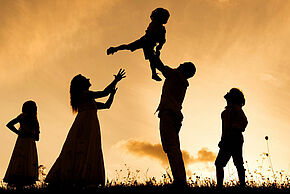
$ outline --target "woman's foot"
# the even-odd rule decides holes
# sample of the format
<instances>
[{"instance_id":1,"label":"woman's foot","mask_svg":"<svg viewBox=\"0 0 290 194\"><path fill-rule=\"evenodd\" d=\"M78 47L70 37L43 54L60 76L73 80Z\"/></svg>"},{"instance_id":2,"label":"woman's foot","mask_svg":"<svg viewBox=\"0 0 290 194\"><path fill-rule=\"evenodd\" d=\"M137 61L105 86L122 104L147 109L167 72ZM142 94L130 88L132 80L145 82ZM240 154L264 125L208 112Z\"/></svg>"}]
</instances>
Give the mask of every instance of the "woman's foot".
<instances>
[{"instance_id":1,"label":"woman's foot","mask_svg":"<svg viewBox=\"0 0 290 194\"><path fill-rule=\"evenodd\" d=\"M107 55L113 54L112 55L116 52L117 52L117 49L114 47L109 47L111 48L107 49Z\"/></svg>"}]
</instances>

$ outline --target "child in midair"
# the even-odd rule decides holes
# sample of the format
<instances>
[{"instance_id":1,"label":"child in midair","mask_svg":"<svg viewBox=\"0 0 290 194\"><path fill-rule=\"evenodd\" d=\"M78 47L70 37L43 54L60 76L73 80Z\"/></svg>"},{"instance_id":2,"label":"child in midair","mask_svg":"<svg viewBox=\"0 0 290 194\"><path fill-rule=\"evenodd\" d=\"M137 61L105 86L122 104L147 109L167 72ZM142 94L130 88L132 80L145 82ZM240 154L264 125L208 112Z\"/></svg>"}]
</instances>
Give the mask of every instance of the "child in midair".
<instances>
[{"instance_id":1,"label":"child in midair","mask_svg":"<svg viewBox=\"0 0 290 194\"><path fill-rule=\"evenodd\" d=\"M166 31L164 24L166 24L170 16L169 11L163 8L158 8L154 10L153 10L150 17L151 18L151 22L147 28L145 35L143 36L139 39L131 43L127 44L123 44L119 46L115 47L110 47L107 51L107 55L113 54L118 51L121 50L129 50L133 52L138 49L143 49L144 55L146 60L149 60L152 73L152 79L157 80L155 81L159 81L163 80L157 74L155 65L152 59L153 55L160 55L160 51L162 47L166 41L165 37Z\"/></svg>"}]
</instances>

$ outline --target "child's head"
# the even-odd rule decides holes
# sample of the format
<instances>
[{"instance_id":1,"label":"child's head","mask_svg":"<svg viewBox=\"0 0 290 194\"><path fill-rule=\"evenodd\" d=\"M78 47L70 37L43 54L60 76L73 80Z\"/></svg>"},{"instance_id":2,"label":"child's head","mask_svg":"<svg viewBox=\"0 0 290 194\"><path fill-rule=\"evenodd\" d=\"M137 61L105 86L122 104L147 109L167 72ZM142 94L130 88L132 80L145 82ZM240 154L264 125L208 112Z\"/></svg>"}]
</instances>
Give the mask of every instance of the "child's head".
<instances>
[{"instance_id":1,"label":"child's head","mask_svg":"<svg viewBox=\"0 0 290 194\"><path fill-rule=\"evenodd\" d=\"M152 21L157 21L161 23L162 24L166 24L168 20L170 15L168 10L167 10L163 8L155 8L157 9L153 10L150 17Z\"/></svg>"},{"instance_id":2,"label":"child's head","mask_svg":"<svg viewBox=\"0 0 290 194\"><path fill-rule=\"evenodd\" d=\"M237 88L232 88L224 97L226 100L228 104L235 104L240 106L241 107L245 105L245 100L243 92Z\"/></svg>"},{"instance_id":3,"label":"child's head","mask_svg":"<svg viewBox=\"0 0 290 194\"><path fill-rule=\"evenodd\" d=\"M88 90L91 85L89 79L80 74L77 74L72 80L70 86L70 93L71 107L72 105L73 112L77 112L78 108L78 100L79 94L83 91Z\"/></svg>"},{"instance_id":4,"label":"child's head","mask_svg":"<svg viewBox=\"0 0 290 194\"><path fill-rule=\"evenodd\" d=\"M29 125L31 127L38 131L39 131L39 125L37 117L37 107L35 102L31 100L29 100L24 103L22 107L22 112L25 116L25 123Z\"/></svg>"},{"instance_id":5,"label":"child's head","mask_svg":"<svg viewBox=\"0 0 290 194\"><path fill-rule=\"evenodd\" d=\"M27 101L23 104L22 108L22 112L27 114L28 115L36 116L37 114L37 107L35 102L31 100L28 101Z\"/></svg>"},{"instance_id":6,"label":"child's head","mask_svg":"<svg viewBox=\"0 0 290 194\"><path fill-rule=\"evenodd\" d=\"M188 79L194 76L196 71L196 69L195 65L191 62L186 62L184 63L179 65L179 67L177 68L186 78L187 79Z\"/></svg>"}]
</instances>

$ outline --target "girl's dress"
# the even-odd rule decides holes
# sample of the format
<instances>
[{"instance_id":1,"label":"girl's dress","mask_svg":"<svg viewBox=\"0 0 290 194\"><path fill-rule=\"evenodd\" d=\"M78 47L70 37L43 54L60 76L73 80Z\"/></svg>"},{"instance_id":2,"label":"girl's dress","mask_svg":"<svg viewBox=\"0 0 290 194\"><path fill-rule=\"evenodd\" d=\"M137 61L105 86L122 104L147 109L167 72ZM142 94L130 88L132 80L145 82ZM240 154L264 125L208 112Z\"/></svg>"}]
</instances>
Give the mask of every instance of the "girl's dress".
<instances>
[{"instance_id":1,"label":"girl's dress","mask_svg":"<svg viewBox=\"0 0 290 194\"><path fill-rule=\"evenodd\" d=\"M31 185L35 183L38 179L38 161L37 150L35 141L33 137L36 133L40 133L38 129L33 129L36 127L31 127L31 125L24 114L20 114L17 118L19 120L20 126L19 130L22 135L18 136L13 152L11 157L10 162L3 181L11 185L13 184L20 185Z\"/></svg>"},{"instance_id":2,"label":"girl's dress","mask_svg":"<svg viewBox=\"0 0 290 194\"><path fill-rule=\"evenodd\" d=\"M101 142L100 126L97 115L97 105L94 99L90 98L89 92L84 92L81 96L81 102L78 108L78 113L69 132L60 154L56 161L50 170L46 178L46 182L59 185L69 185L73 184L82 185L105 185L105 173Z\"/></svg>"}]
</instances>

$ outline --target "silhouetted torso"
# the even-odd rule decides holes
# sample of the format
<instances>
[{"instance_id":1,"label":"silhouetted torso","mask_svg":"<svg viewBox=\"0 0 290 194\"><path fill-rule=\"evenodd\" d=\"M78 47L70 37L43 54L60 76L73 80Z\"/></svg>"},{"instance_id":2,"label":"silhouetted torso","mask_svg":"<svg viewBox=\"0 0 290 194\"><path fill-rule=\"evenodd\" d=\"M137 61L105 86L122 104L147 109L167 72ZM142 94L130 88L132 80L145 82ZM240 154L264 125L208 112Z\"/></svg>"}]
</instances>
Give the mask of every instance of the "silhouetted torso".
<instances>
[{"instance_id":1,"label":"silhouetted torso","mask_svg":"<svg viewBox=\"0 0 290 194\"><path fill-rule=\"evenodd\" d=\"M166 79L165 78L164 84L162 89L162 93L160 103L157 110L161 111L165 110L169 110L183 117L181 111L182 107L182 103L183 103L187 88L189 84L187 80L179 70L170 68L171 67L165 66L165 69L163 73Z\"/></svg>"},{"instance_id":2,"label":"silhouetted torso","mask_svg":"<svg viewBox=\"0 0 290 194\"><path fill-rule=\"evenodd\" d=\"M78 108L79 113L80 112L88 110L93 110L97 111L97 106L95 100L94 100L90 91L85 91L80 94L80 99L78 100L80 100Z\"/></svg>"},{"instance_id":3,"label":"silhouetted torso","mask_svg":"<svg viewBox=\"0 0 290 194\"><path fill-rule=\"evenodd\" d=\"M20 125L19 132L23 133L24 134L23 137L31 137L31 138L35 135L39 133L39 130L34 126L38 125L37 126L39 125L34 123L37 121L35 121L30 119L29 117L22 113L23 114L20 114L17 118L19 121Z\"/></svg>"},{"instance_id":4,"label":"silhouetted torso","mask_svg":"<svg viewBox=\"0 0 290 194\"><path fill-rule=\"evenodd\" d=\"M152 21L149 25L146 30L146 33L144 37L146 37L146 40L150 42L155 45L157 44L155 43L165 43L166 40L165 39L166 30L165 27L161 24L155 21Z\"/></svg>"},{"instance_id":5,"label":"silhouetted torso","mask_svg":"<svg viewBox=\"0 0 290 194\"><path fill-rule=\"evenodd\" d=\"M221 115L222 123L222 134L221 141L224 142L242 143L243 141L243 137L242 132L244 132L248 122L246 117L242 109L237 105L230 105L225 108Z\"/></svg>"}]
</instances>

